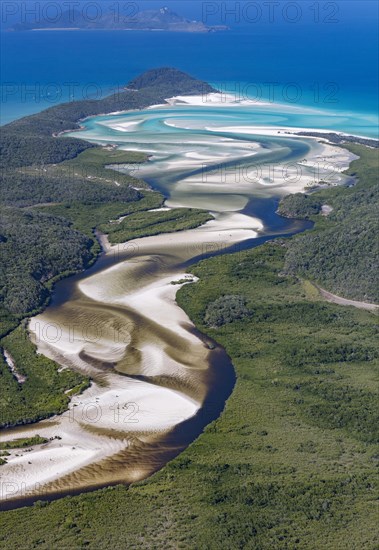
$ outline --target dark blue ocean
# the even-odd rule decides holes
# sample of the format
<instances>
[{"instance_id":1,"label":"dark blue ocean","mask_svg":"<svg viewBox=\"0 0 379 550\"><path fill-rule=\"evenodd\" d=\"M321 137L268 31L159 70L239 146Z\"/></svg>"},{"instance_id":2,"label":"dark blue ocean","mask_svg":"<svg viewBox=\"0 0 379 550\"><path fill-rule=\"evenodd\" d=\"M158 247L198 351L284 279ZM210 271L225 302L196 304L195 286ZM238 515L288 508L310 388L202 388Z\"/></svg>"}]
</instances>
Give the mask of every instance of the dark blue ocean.
<instances>
[{"instance_id":1,"label":"dark blue ocean","mask_svg":"<svg viewBox=\"0 0 379 550\"><path fill-rule=\"evenodd\" d=\"M374 136L376 132L378 104L378 43L377 20L368 13L356 17L350 12L339 9L337 22L314 21L310 14L294 24L279 18L271 24L266 18L253 24L246 21L232 24L229 32L202 34L154 32L96 31L1 32L2 54L1 120L3 124L30 113L37 112L55 103L90 97L101 97L126 84L132 78L151 67L172 66L188 72L225 90L234 90L243 95L276 102L307 106L361 118L360 123L354 122L351 128L348 119L336 129ZM354 2L341 2L340 9L344 4L351 6ZM359 12L359 5L364 6L365 2L355 2Z\"/></svg>"}]
</instances>

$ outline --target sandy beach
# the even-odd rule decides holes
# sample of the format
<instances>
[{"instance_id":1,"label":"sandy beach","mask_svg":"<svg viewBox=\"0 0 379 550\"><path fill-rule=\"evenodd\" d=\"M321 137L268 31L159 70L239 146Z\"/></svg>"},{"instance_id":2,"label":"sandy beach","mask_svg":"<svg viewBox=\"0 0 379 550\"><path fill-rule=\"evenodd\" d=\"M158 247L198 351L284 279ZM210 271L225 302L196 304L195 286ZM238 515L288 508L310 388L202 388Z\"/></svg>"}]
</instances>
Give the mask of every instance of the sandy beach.
<instances>
[{"instance_id":1,"label":"sandy beach","mask_svg":"<svg viewBox=\"0 0 379 550\"><path fill-rule=\"evenodd\" d=\"M329 185L343 184L347 179L342 173L356 156L321 139L296 135L305 128L287 128L283 126L244 125L234 122L180 119L169 116L161 125L167 132L200 131L200 135L179 143L176 135L162 133L153 140L155 126L144 133L145 114L134 112L135 120L123 120L120 114L98 125L110 134L105 137L91 129L89 139L111 142L111 132L117 132L117 145L122 149L150 150L153 155L139 170L140 178L155 178L169 195L163 207L152 211L164 211L171 208L194 207L212 212L214 219L195 229L143 238L112 246L105 235L98 235L106 256L114 259L113 265L93 275L81 277L71 298L57 308L50 307L30 321L29 330L39 352L53 359L65 368L73 368L91 377L94 382L82 395L73 397L66 413L37 424L3 431L0 441L37 435L48 439L48 443L22 450L12 450L1 470L0 500L77 489L117 482L131 482L145 477L157 469L157 455L162 452L173 429L197 414L207 398L213 353L196 332L192 323L175 302L176 291L185 283L171 284L185 279L196 282L183 268L183 264L203 254L220 251L261 235L266 229L262 220L243 211L253 197L280 197L290 193L303 192L328 177L335 179ZM168 100L168 108L190 105L197 107L203 105L202 96L179 96ZM205 106L236 105L233 98L213 94ZM150 116L158 106L145 110ZM244 136L258 136L255 140L245 140ZM170 449L168 456L175 456L175 448Z\"/></svg>"},{"instance_id":2,"label":"sandy beach","mask_svg":"<svg viewBox=\"0 0 379 550\"><path fill-rule=\"evenodd\" d=\"M41 446L34 446L31 451L12 451L7 464L2 467L3 490L1 496L5 498L32 495L43 486L44 495L74 484L75 488L87 486L91 465L96 465L94 481L131 481L140 478L135 468L109 475L104 470L107 459L135 445L136 438L146 444L153 443L159 435L165 434L198 411L207 393L206 387L198 371L207 371L209 350L188 328L192 325L185 313L176 305L175 294L182 284L170 284L189 277L184 271L176 271L157 277L139 278L141 265L149 265L163 247L166 254L181 262L199 254L211 242L223 247L257 235L261 225L258 220L234 214L209 222L198 229L136 240L130 242L138 252L137 261L122 262L78 284L81 294L95 303L121 307L127 319L122 341L117 342L109 327L101 326L101 335L96 337L90 322L86 325L90 330L84 335L78 331L73 339L72 323L67 313L61 317L50 315L49 310L31 320L29 327L40 352L68 367L73 367L97 380L80 396L73 398L67 413L43 422L43 427L37 424L24 427L18 437L33 437L36 433L47 439L59 437ZM123 376L139 374L148 377L169 377L173 380L182 380L187 393ZM117 371L105 372L88 361L89 357L98 362L117 363ZM59 337L43 338L52 326L59 327ZM1 441L13 440L15 436L11 429L2 434ZM84 324L85 310L78 305L73 314L80 313ZM149 465L141 469L141 477L152 471ZM115 254L118 246L109 248L107 254ZM128 291L124 285L131 281L134 287ZM138 324L133 323L133 313L138 314ZM138 348L138 358L131 348Z\"/></svg>"}]
</instances>

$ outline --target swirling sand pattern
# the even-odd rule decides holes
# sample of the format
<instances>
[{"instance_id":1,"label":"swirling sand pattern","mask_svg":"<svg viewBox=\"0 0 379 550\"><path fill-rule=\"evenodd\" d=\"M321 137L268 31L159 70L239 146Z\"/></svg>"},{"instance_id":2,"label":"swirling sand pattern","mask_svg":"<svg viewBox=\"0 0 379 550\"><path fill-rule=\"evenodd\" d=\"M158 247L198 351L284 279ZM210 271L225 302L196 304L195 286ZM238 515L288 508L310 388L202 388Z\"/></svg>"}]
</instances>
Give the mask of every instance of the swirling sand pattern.
<instances>
[{"instance_id":1,"label":"swirling sand pattern","mask_svg":"<svg viewBox=\"0 0 379 550\"><path fill-rule=\"evenodd\" d=\"M336 183L345 183L347 178L340 173L353 157L344 151L313 139L279 135L278 130L256 129L257 116L251 106L193 106L182 103L125 114L92 118L85 122L82 137L101 144L111 143L125 149L145 151L151 155L149 162L140 166L139 174L167 196L166 206L201 208L212 212L215 219L194 230L139 239L124 245L111 247L91 271L57 284L54 301L42 314L30 320L29 330L39 351L66 368L73 368L91 377L94 383L82 395L74 397L66 413L32 426L4 430L2 440L38 434L47 438L59 437L26 453L13 453L2 469L2 498L17 504L43 495L51 497L120 482L129 483L147 477L186 447L208 422L219 415L234 383L233 369L224 351L197 332L187 316L176 304L175 295L180 286L170 283L186 277L185 268L196 258L244 243L251 247L258 237L299 231L303 226L273 215L273 199L293 191L300 191L315 181L314 166L318 166L317 179L323 179L333 160ZM322 160L327 166L324 171L319 166ZM277 123L279 116L270 121Z\"/></svg>"}]
</instances>

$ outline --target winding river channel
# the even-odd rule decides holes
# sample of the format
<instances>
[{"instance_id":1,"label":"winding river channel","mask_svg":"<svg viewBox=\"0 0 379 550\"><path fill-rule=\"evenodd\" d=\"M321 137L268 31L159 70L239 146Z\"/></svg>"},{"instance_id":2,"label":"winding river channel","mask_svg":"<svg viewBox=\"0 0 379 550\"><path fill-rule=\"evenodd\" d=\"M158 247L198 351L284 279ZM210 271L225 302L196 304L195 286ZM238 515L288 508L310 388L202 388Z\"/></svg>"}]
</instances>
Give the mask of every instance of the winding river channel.
<instances>
[{"instance_id":1,"label":"winding river channel","mask_svg":"<svg viewBox=\"0 0 379 550\"><path fill-rule=\"evenodd\" d=\"M216 101L206 105L195 97L171 99L169 104L140 111L95 117L83 122L83 131L74 135L101 145L113 144L121 149L142 151L149 155L149 161L139 166L136 175L166 195L165 208L195 207L211 212L215 218L197 229L143 238L107 248L92 269L57 284L51 304L44 312L30 320L29 331L40 352L56 361L63 367L72 368L92 377L91 387L72 399L68 412L36 424L4 430L2 440L39 435L52 440L27 452L13 452L1 470L3 506L8 508L26 504L40 497L55 498L118 483L130 483L145 478L159 469L191 443L208 423L219 416L235 383L234 368L224 350L199 332L175 301L175 294L182 284L171 283L193 278L186 272L189 266L202 258L251 248L271 238L295 234L311 226L308 222L281 218L275 213L279 199L289 193L301 191L322 181L330 185L345 184L349 179L341 173L354 157L344 150L315 139L286 133L286 119L284 115L261 113L251 105ZM131 167L120 168L128 173Z\"/></svg>"}]
</instances>

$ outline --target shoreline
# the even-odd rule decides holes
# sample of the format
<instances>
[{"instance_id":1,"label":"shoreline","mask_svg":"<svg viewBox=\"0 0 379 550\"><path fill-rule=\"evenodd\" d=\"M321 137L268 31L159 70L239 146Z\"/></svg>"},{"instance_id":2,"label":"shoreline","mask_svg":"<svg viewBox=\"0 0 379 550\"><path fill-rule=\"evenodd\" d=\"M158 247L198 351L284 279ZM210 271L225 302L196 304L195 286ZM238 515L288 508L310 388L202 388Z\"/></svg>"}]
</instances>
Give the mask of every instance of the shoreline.
<instances>
[{"instance_id":1,"label":"shoreline","mask_svg":"<svg viewBox=\"0 0 379 550\"><path fill-rule=\"evenodd\" d=\"M239 106L243 105L253 107L271 107L275 108L292 107L289 105L275 102L255 101L247 99L241 100L235 100L233 95L223 92L216 92L212 93L207 93L205 97L210 97L214 99L209 102L204 100L204 95L193 95L173 96L165 99L165 103L159 104L153 104L143 108L122 110L102 113L91 115L78 119L76 123L81 127L61 131L53 134L53 137L60 137L70 133L79 132L86 128L79 124L93 118L108 116L121 116L125 114L136 112L140 112L146 109L166 108L180 105L197 106L211 106L222 107ZM365 140L379 147L379 139L337 130L329 129L303 127L281 126L278 127L274 126L257 126L257 128L268 129L272 128L275 132L276 127L283 132L287 132L294 135L298 135L302 137L319 137L313 136L309 133L335 135L348 138ZM306 105L297 107L299 108L310 109ZM125 87L123 91L132 91ZM329 142L326 137L324 139Z\"/></svg>"},{"instance_id":2,"label":"shoreline","mask_svg":"<svg viewBox=\"0 0 379 550\"><path fill-rule=\"evenodd\" d=\"M57 439L42 446L51 448L43 457L44 475L48 475L48 470L44 469L53 461L67 459L64 477L76 475L75 464L80 464L84 471L93 469L93 461L96 455L90 454L93 440L97 440L104 450L98 458L105 467L113 457L115 451L127 461L125 442L118 447L108 445L106 439L102 438L100 433L93 432L94 438L80 428L80 443L75 439L76 422L72 424L73 419L80 419L87 406L93 406L109 409L109 405L127 389L138 390L138 384L143 384L145 380L126 376L124 379L126 386L120 385L120 381L117 382L117 388L115 393L108 398L109 388L102 388L95 379L83 394L73 397L68 410L61 415L56 415L37 424L33 424L8 428L2 431L5 437L4 441L15 439L15 434L19 437L31 437L36 433L48 439L59 435L59 421L63 418L64 426L71 432L70 438ZM228 368L225 364L220 371L220 361L225 353L222 347L216 342L211 340L207 335L200 333L194 324L188 319L187 315L176 303L175 296L177 291L185 284L196 282L197 278L193 277L185 283L177 284L178 280L188 279L189 275L187 271L175 271L164 282L163 287L156 286L158 300L162 299L167 300L164 305L157 302L153 307L156 292L153 287L147 292L146 297L143 301L150 316L153 310L157 321L161 322L161 311L164 306L169 320L172 320L167 308L173 306L180 313L181 319L179 323L182 338L199 339L200 346L206 355L215 354L213 360L216 369L213 374L214 386L201 406L197 408L193 415L183 422L178 423L163 436L167 439L167 444L172 441L175 433L183 438L182 427L185 423L190 428L192 423L198 431L196 436L184 444L181 452L202 433L204 427L217 418L224 408L227 399L234 388L235 380L234 368L231 363ZM68 494L73 495L90 492L105 487L112 486L122 483L128 485L139 479L135 478L126 481L122 478L104 483L94 481L90 486L85 486L68 490L61 488L60 480L63 478L53 476L45 487L39 476L35 482L41 486L43 492L35 494L27 492L27 487L31 485L27 478L23 481L21 486L24 493L8 499L0 500L0 510L9 510L31 505L38 500L52 501L63 497ZM193 233L199 230L204 232L204 226L212 222L213 220L196 229L170 234L163 234L151 237L145 237L138 240L148 249L155 249L154 239L166 242L166 235L173 238L182 251L184 242L182 233ZM88 278L85 273L81 273L81 279L93 279L94 283L89 286L84 283L87 287L87 291L80 285L91 300L96 299L93 293L99 286L95 281L98 276L105 277L108 281L112 271L116 271L123 265L117 264L96 272ZM21 452L24 456L18 461L18 468L28 460L39 459L43 452L41 446L37 446L27 453ZM168 386L162 386L162 382L155 382L153 378L146 377L146 383L153 386L152 390L172 392L172 388ZM168 461L173 459L179 452L175 451L166 461L158 467L154 467L140 478L146 479L162 468ZM202 249L191 239L190 255L195 257L192 263L196 263L199 259L197 255ZM218 412L216 404L220 399L219 391L224 392L229 392ZM108 429L114 427L112 416L107 413L105 419L106 423L104 427ZM49 357L59 360L57 356L51 353L48 348L39 350ZM141 295L136 295L135 307L141 310ZM111 256L118 245L114 245L109 249L107 254ZM144 433L139 430L140 426L136 424L136 435ZM266 240L271 240L278 235L268 236ZM226 378L219 376L224 370ZM231 386L224 384L229 378ZM198 369L199 358L197 354L196 364ZM116 440L121 432L115 432ZM65 454L65 449L70 450L69 454ZM75 460L69 461L78 453ZM145 466L149 462L144 458ZM102 394L107 401L103 402ZM106 380L102 379L101 385ZM205 418L209 419L204 424ZM210 234L206 230L205 235ZM71 367L67 363L65 367ZM102 257L107 255L103 252ZM146 439L147 432L143 438ZM109 389L114 392L114 388ZM11 452L15 454L17 450ZM167 403L167 399L163 402Z\"/></svg>"},{"instance_id":3,"label":"shoreline","mask_svg":"<svg viewBox=\"0 0 379 550\"><path fill-rule=\"evenodd\" d=\"M165 438L185 421L189 421L197 415L204 416L201 412L204 395L199 403L198 398L186 396L175 390L147 382L135 380L130 376L121 377L121 371L104 377L95 367L91 374L95 379L89 388L79 396L73 397L67 412L44 421L41 427L38 423L16 428L18 436L27 436L37 432L48 440L60 433L62 438L34 448L28 453L22 452L18 459L13 452L7 465L2 467L2 473L9 476L15 467L18 472L17 478L24 488L26 499L34 499L33 492L29 494L27 490L41 484L44 490L43 496L48 499L50 493L59 490L61 479L97 465L100 469L113 455L125 452L132 443L128 436L132 434L153 446L156 437ZM182 284L171 285L171 281L185 278L188 274L176 269L169 277L165 276L142 294L138 291L127 300L129 308L143 314L143 303L146 308L145 318L168 329L179 328L178 337L198 346L198 350L192 352L197 370L201 364L205 375L208 355L222 351L218 345L211 349L204 343L208 339L203 335L201 340L191 334L196 330L187 316L175 303L175 296ZM87 434L76 422L72 423L72 415L83 420L84 411L94 403L103 414L96 426L96 430L115 430L112 408L114 401L125 402L138 401L138 394L142 391L145 399L151 395L154 416L146 417L147 425L140 416L137 424L127 425L127 430L122 438L115 433L114 444L109 445L109 436L103 437L99 434ZM184 241L182 233L196 234L197 229L188 231L142 238L130 243L144 246L155 251L158 242L165 242L169 238L174 248L182 250ZM122 262L108 268L104 271L89 277L89 282L78 286L84 294L96 301L96 291L102 286L97 279L104 277L108 279L123 266ZM64 339L54 353L49 345L39 343L39 351L61 363L59 356L69 345L68 335L63 335ZM127 479L118 476L117 482L130 483L153 474L156 467L151 467L141 475ZM44 314L30 320L29 330L36 335L38 322L43 328ZM14 439L13 429L3 430L2 442ZM176 416L167 418L168 406L175 407L175 399L178 405ZM51 474L51 466L55 470L59 465L65 469L57 476ZM106 354L109 361L108 343L104 340L101 355ZM156 350L144 350L153 357L157 356L153 363L160 362ZM100 375L108 385L103 389L96 378ZM124 349L110 360L121 359ZM112 485L112 479L102 484L96 479L101 486ZM164 322L161 315L162 308L166 311ZM165 369L171 365L166 356ZM123 431L123 426L116 425L118 432ZM116 245L107 252L113 255ZM24 468L25 476L21 479L21 472ZM100 445L102 451L94 451ZM183 326L192 327L190 332ZM171 359L172 368L177 368ZM190 257L194 250L188 250ZM149 460L145 457L145 466ZM210 237L207 230L205 237ZM173 374L170 370L165 375ZM15 500L22 495L15 495ZM65 367L71 366L66 362Z\"/></svg>"},{"instance_id":4,"label":"shoreline","mask_svg":"<svg viewBox=\"0 0 379 550\"><path fill-rule=\"evenodd\" d=\"M126 397L132 387L133 400L140 390L145 402L148 394L157 408L162 407L160 424L148 414L143 422L135 428L128 426L128 433L133 433L145 442L153 443L158 434L168 434L199 414L205 398L204 390L196 389L200 396L187 396L161 385L153 387L147 382L133 380L135 366L127 362L124 366L127 370L106 375L95 363L90 369L95 382L84 393L72 399L68 412L44 422L47 427L40 429L36 423L23 428L22 433L38 432L45 436L56 434L56 423L61 421L66 434L64 443L47 443L43 452L40 448L34 449L24 458L13 460L14 466L25 468L26 458L35 459L40 467L26 468L23 483L30 487L35 487L37 483L45 483L51 493L60 488L62 480L72 481L70 475L83 470L86 478L88 468L106 466L108 459L130 448L130 435L117 436L111 445L107 444L109 437L104 438L98 430L114 430L113 414L107 412L95 428L99 435L84 435L83 428L70 422L72 411L81 415L91 403L97 403L102 411L108 411L110 404L122 394ZM133 281L133 272L137 273L141 262L150 263L161 247L173 255L178 254L178 265L196 257L206 242L219 242L224 246L226 241L229 246L257 237L264 227L250 216L243 220L238 208L236 213L217 217L196 229L127 241L137 252L138 263L122 261L94 275L83 276L85 280L77 286L81 294L94 302L123 308L135 324L136 315L143 317L149 335L150 325L162 324L162 311L164 311L163 328L168 332L162 337L166 346L171 344L166 339L172 333L184 343L195 347L187 357L195 357L194 369L199 370L199 365L207 364L210 350L192 334L195 327L176 303L175 296L181 285L170 284L188 274L179 269L167 273L163 272L156 283L147 278L145 286L134 276L137 285L134 292L125 295L125 291L110 282L114 276L117 281ZM67 353L71 361L88 373L88 367L78 351L92 354L93 359L120 364L126 359L125 352L129 344L111 345L106 334L102 334L102 344L88 345L84 339L70 348L71 343L67 334L63 334L63 341L56 346L40 344L39 351L56 360L64 358ZM141 346L142 353L146 360L141 373L145 376L173 376L173 371L183 367L169 356L162 363L159 355L162 351L162 345L154 346L150 344ZM167 403L173 405L174 395L181 416L185 410L188 416L179 420L176 411L168 424L163 420L167 411ZM130 482L148 477L153 471L133 473ZM48 324L51 320L47 311L37 317L40 323ZM48 467L50 461L61 468L59 475L53 475ZM119 246L114 244L105 251L105 255L117 253ZM36 318L32 318L29 328L36 334ZM109 382L109 388L102 388L99 384L100 380ZM132 329L131 339L142 338ZM77 437L84 438L82 446L78 448ZM99 444L104 449L99 455L96 449ZM269 126L269 132L279 131ZM147 437L152 425L154 431ZM103 293L108 286L109 295ZM63 365L70 366L65 358ZM41 470L45 476L41 482ZM104 486L112 484L110 479ZM125 375L122 383L121 373Z\"/></svg>"}]
</instances>

